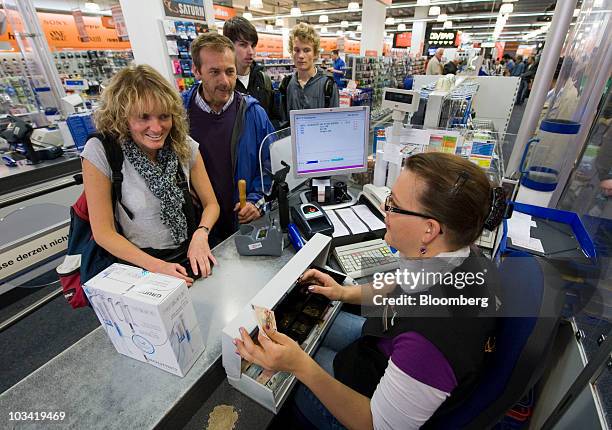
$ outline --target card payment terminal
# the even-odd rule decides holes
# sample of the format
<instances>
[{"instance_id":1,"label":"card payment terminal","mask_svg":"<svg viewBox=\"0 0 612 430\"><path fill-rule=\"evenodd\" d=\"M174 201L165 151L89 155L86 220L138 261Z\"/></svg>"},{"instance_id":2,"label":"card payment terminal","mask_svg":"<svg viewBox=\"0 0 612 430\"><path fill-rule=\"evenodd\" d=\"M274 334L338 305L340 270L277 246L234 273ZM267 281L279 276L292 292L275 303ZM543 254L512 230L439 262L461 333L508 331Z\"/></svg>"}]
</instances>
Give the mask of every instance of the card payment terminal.
<instances>
[{"instance_id":1,"label":"card payment terminal","mask_svg":"<svg viewBox=\"0 0 612 430\"><path fill-rule=\"evenodd\" d=\"M334 230L333 225L327 215L318 203L312 202L291 206L291 214L293 222L297 225L305 237L309 239L317 233L319 233L331 236Z\"/></svg>"}]
</instances>

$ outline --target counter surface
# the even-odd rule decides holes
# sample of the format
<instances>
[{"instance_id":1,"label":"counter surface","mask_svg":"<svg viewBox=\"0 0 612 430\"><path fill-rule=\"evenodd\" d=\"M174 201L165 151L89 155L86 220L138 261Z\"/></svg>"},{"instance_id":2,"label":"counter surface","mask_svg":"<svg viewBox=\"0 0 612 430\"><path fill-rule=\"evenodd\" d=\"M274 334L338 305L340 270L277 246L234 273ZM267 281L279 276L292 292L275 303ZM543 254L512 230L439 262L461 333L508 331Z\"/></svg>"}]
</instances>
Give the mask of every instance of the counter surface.
<instances>
[{"instance_id":1,"label":"counter surface","mask_svg":"<svg viewBox=\"0 0 612 430\"><path fill-rule=\"evenodd\" d=\"M61 426L76 428L152 428L159 424L203 377L221 355L221 331L294 254L292 248L286 248L281 257L242 257L237 253L232 236L213 250L218 262L211 278L196 281L190 292L206 345L206 349L185 377L180 378L149 365L118 354L102 329L98 328L58 356L5 392L0 395L0 413L7 418L10 411L62 411L67 414ZM41 423L34 421L10 422L18 428L40 428ZM79 312L92 312L88 309L80 309Z\"/></svg>"},{"instance_id":2,"label":"counter surface","mask_svg":"<svg viewBox=\"0 0 612 430\"><path fill-rule=\"evenodd\" d=\"M68 153L54 160L47 160L35 165L20 165L16 167L8 167L0 163L0 196L30 187L39 184L49 182L55 179L75 174L81 172L81 162L78 154Z\"/></svg>"}]
</instances>

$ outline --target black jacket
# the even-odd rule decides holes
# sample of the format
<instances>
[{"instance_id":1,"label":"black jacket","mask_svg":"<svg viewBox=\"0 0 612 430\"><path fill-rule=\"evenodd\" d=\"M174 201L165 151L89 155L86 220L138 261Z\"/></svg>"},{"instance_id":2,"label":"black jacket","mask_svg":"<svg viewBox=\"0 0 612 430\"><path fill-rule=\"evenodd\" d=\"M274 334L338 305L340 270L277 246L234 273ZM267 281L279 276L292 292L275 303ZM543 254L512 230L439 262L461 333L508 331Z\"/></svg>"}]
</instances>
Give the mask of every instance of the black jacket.
<instances>
[{"instance_id":1,"label":"black jacket","mask_svg":"<svg viewBox=\"0 0 612 430\"><path fill-rule=\"evenodd\" d=\"M245 88L242 82L238 78L236 81L236 90L241 93L250 95L257 99L266 112L270 120L274 123L274 120L279 119L278 110L275 101L275 96L271 81L269 77L265 72L264 67L254 61L249 76L248 88Z\"/></svg>"}]
</instances>

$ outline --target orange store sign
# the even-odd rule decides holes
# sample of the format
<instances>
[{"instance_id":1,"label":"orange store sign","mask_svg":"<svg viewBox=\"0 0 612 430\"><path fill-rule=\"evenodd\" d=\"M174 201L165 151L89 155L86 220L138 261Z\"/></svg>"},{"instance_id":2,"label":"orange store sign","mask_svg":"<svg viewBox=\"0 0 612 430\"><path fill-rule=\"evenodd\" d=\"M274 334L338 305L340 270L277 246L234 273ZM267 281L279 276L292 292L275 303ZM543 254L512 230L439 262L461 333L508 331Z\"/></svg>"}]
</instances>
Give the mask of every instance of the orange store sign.
<instances>
[{"instance_id":1,"label":"orange store sign","mask_svg":"<svg viewBox=\"0 0 612 430\"><path fill-rule=\"evenodd\" d=\"M107 28L103 23L102 17L96 17L82 16L84 27L90 40L86 42L81 41L73 15L37 12L38 17L42 28L51 49L72 49L79 50L102 49L114 50L131 49L129 41L120 41L114 28ZM7 31L2 35L0 35L0 42L9 42L13 49L17 51L18 47L13 30L7 25Z\"/></svg>"}]
</instances>

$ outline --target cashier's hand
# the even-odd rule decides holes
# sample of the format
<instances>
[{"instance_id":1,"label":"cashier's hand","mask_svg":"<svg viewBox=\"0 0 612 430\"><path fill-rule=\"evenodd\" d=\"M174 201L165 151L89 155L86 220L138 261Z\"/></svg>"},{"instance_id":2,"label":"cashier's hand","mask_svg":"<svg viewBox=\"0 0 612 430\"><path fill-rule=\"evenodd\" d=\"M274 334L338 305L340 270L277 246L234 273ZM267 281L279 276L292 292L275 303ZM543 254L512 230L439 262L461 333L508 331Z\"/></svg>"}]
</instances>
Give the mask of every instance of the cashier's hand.
<instances>
[{"instance_id":1,"label":"cashier's hand","mask_svg":"<svg viewBox=\"0 0 612 430\"><path fill-rule=\"evenodd\" d=\"M315 269L308 269L302 276L299 283L309 285L308 290L312 293L320 294L331 300L338 300L342 301L345 288L340 285L330 276Z\"/></svg>"},{"instance_id":2,"label":"cashier's hand","mask_svg":"<svg viewBox=\"0 0 612 430\"><path fill-rule=\"evenodd\" d=\"M266 331L267 337L260 331L258 337L259 345L255 344L243 326L240 329L241 338L233 341L237 349L237 353L246 360L254 363L266 369L278 371L287 371L295 374L299 370L304 369L308 364L310 358L293 339L277 331Z\"/></svg>"},{"instance_id":3,"label":"cashier's hand","mask_svg":"<svg viewBox=\"0 0 612 430\"><path fill-rule=\"evenodd\" d=\"M244 207L240 210L240 205L238 202L235 206L234 211L237 212L239 224L244 224L249 223L261 217L261 213L259 209L251 202L247 202Z\"/></svg>"},{"instance_id":4,"label":"cashier's hand","mask_svg":"<svg viewBox=\"0 0 612 430\"><path fill-rule=\"evenodd\" d=\"M172 263L168 262L158 259L154 265L146 269L151 272L164 274L176 277L182 279L186 281L188 288L193 284L194 280L188 276L186 269L181 265L176 263Z\"/></svg>"},{"instance_id":5,"label":"cashier's hand","mask_svg":"<svg viewBox=\"0 0 612 430\"><path fill-rule=\"evenodd\" d=\"M212 274L212 264L217 265L217 262L210 249L208 241L208 234L202 229L194 231L189 247L187 255L193 272L196 276L201 272L201 276L205 278Z\"/></svg>"}]
</instances>

